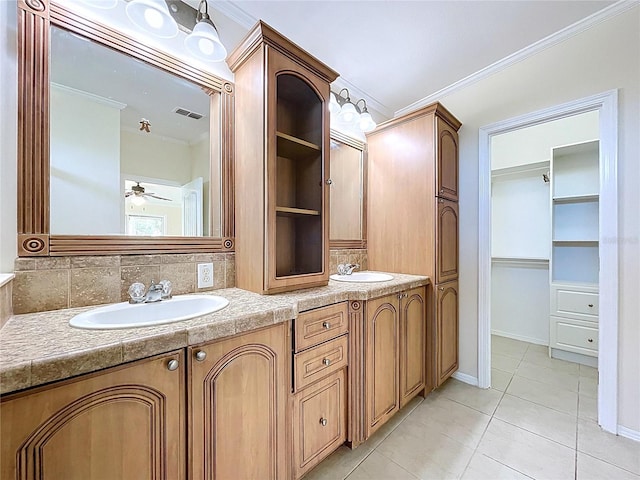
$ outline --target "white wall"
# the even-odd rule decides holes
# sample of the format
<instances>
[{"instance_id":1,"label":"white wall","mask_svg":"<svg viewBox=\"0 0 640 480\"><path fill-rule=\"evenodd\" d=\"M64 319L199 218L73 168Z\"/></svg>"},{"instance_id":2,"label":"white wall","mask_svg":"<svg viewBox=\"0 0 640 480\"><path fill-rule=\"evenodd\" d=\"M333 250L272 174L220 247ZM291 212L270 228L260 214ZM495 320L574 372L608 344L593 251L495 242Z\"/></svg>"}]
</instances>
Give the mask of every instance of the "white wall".
<instances>
[{"instance_id":1,"label":"white wall","mask_svg":"<svg viewBox=\"0 0 640 480\"><path fill-rule=\"evenodd\" d=\"M52 85L50 93L50 167L51 171L50 204L50 226L52 234L111 234L120 233L121 222L120 213L121 198L120 179L120 108L75 92Z\"/></svg>"},{"instance_id":2,"label":"white wall","mask_svg":"<svg viewBox=\"0 0 640 480\"><path fill-rule=\"evenodd\" d=\"M0 273L14 272L14 261L17 254L16 242L17 222L17 161L17 41L16 0L0 2L0 153Z\"/></svg>"},{"instance_id":3,"label":"white wall","mask_svg":"<svg viewBox=\"0 0 640 480\"><path fill-rule=\"evenodd\" d=\"M550 161L551 148L595 139L599 138L599 115L598 111L593 111L521 129L491 137L491 166L492 170L546 161Z\"/></svg>"},{"instance_id":4,"label":"white wall","mask_svg":"<svg viewBox=\"0 0 640 480\"><path fill-rule=\"evenodd\" d=\"M640 409L637 402L640 397L640 356L637 351L640 340L640 323L638 317L640 297L637 293L640 282L640 164L640 46L640 5L629 10L475 83L444 96L439 100L463 122L460 135L460 372L477 377L478 261L478 128L503 120L613 89L619 89L619 237L611 240L618 243L620 260L619 337L619 425L640 432Z\"/></svg>"},{"instance_id":5,"label":"white wall","mask_svg":"<svg viewBox=\"0 0 640 480\"><path fill-rule=\"evenodd\" d=\"M127 175L166 180L174 182L178 182L182 185L191 181L192 163L191 154L188 143L145 132L122 130L120 150L121 171Z\"/></svg>"}]
</instances>

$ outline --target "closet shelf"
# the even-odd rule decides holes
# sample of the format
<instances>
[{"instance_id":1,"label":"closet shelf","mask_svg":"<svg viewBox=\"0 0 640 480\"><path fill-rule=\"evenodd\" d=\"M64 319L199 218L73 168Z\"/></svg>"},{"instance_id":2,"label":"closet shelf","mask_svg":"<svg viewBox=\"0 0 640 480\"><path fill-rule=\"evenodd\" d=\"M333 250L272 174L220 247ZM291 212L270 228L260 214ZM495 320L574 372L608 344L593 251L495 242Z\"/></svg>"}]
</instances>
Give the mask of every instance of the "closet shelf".
<instances>
[{"instance_id":1,"label":"closet shelf","mask_svg":"<svg viewBox=\"0 0 640 480\"><path fill-rule=\"evenodd\" d=\"M315 144L293 136L280 132L276 132L277 142L277 150L278 156L281 156L294 159L295 158L305 158L311 156L315 156L321 154L321 147Z\"/></svg>"}]
</instances>

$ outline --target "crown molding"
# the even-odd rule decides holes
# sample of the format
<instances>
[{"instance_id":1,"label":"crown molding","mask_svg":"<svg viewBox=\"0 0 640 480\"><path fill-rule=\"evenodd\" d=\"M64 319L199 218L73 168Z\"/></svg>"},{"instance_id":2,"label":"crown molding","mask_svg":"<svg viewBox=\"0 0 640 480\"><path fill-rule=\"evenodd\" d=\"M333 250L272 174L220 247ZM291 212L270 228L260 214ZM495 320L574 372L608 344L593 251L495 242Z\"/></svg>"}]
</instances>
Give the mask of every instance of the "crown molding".
<instances>
[{"instance_id":1,"label":"crown molding","mask_svg":"<svg viewBox=\"0 0 640 480\"><path fill-rule=\"evenodd\" d=\"M255 25L258 21L258 19L254 17L241 8L235 3L231 1L226 0L224 1L218 1L213 4L213 8L226 16L245 28L249 29Z\"/></svg>"},{"instance_id":2,"label":"crown molding","mask_svg":"<svg viewBox=\"0 0 640 480\"><path fill-rule=\"evenodd\" d=\"M394 117L402 116L427 105L503 70L544 50L566 40L618 15L638 6L639 0L621 0L615 3L524 48L474 73L415 102L395 112Z\"/></svg>"}]
</instances>

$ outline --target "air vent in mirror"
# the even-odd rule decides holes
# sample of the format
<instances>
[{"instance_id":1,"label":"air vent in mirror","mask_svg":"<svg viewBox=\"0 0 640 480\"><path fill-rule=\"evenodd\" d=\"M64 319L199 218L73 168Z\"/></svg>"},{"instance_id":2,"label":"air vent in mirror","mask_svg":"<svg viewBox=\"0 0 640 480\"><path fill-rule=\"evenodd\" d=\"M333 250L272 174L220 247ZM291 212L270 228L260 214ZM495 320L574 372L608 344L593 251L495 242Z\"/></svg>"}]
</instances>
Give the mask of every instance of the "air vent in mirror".
<instances>
[{"instance_id":1,"label":"air vent in mirror","mask_svg":"<svg viewBox=\"0 0 640 480\"><path fill-rule=\"evenodd\" d=\"M191 118L198 120L202 118L203 118L204 115L184 109L185 108L176 107L173 111L178 114Z\"/></svg>"}]
</instances>

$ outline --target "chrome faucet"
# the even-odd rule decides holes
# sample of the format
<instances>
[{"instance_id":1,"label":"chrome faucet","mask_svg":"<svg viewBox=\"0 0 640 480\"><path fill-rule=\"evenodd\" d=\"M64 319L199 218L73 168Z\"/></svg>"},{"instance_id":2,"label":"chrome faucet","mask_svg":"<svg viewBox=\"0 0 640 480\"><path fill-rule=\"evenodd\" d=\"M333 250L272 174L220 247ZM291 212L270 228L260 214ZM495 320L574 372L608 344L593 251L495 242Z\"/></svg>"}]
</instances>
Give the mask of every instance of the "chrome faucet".
<instances>
[{"instance_id":1,"label":"chrome faucet","mask_svg":"<svg viewBox=\"0 0 640 480\"><path fill-rule=\"evenodd\" d=\"M339 275L351 275L355 269L360 267L360 265L358 264L339 264L337 267L337 271Z\"/></svg>"},{"instance_id":2,"label":"chrome faucet","mask_svg":"<svg viewBox=\"0 0 640 480\"><path fill-rule=\"evenodd\" d=\"M162 280L157 284L152 280L148 290L145 292L145 285L139 282L135 282L129 287L128 292L130 298L129 303L133 304L158 302L162 300L170 299L171 297L172 286L170 281L166 280Z\"/></svg>"}]
</instances>

